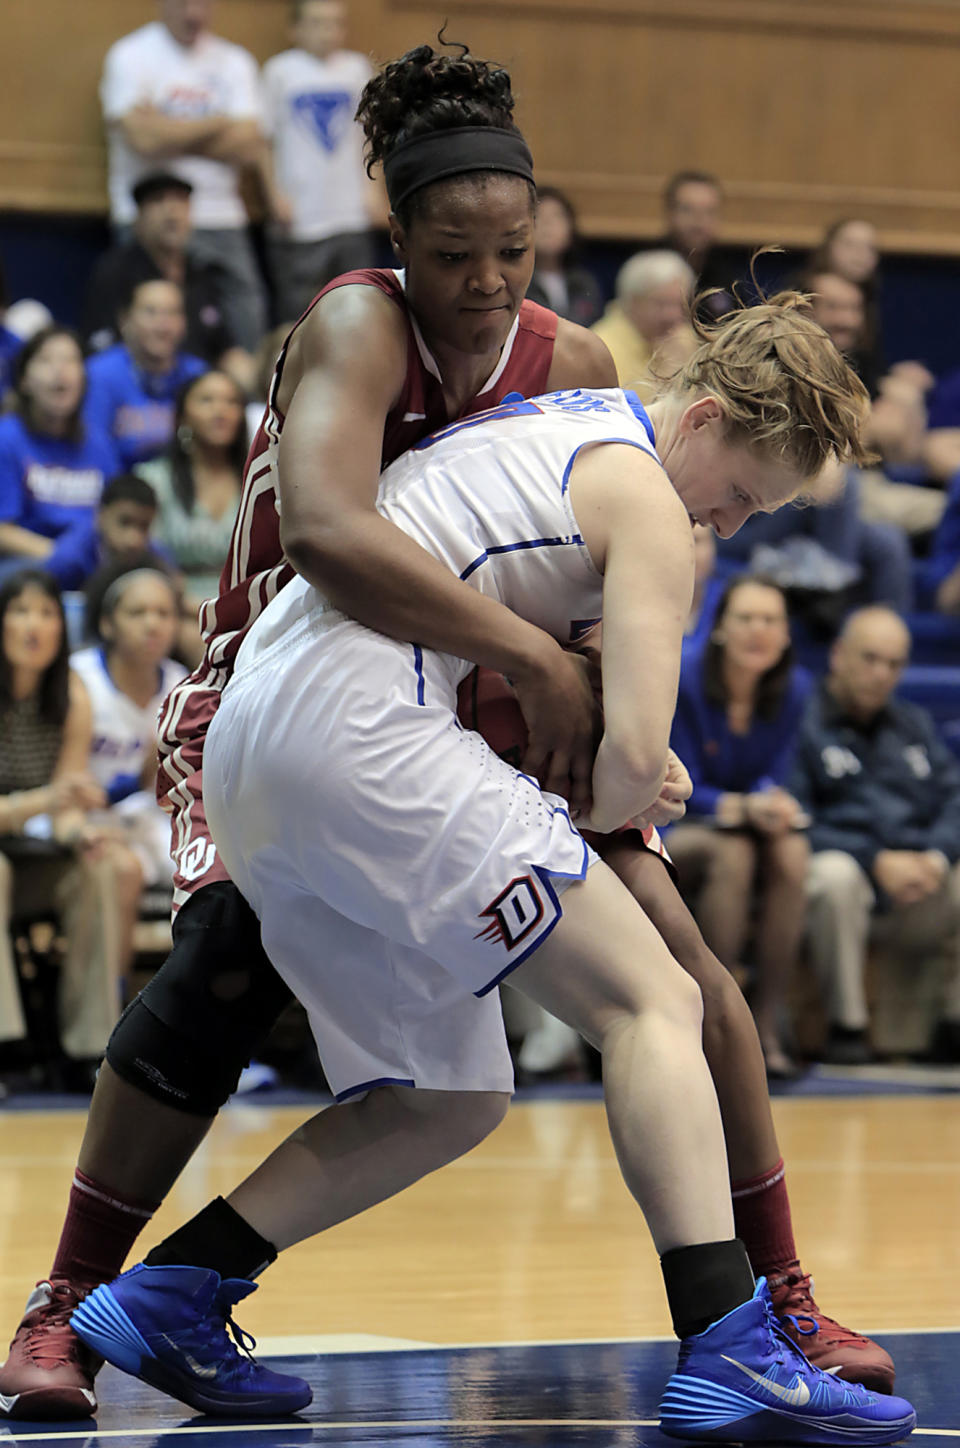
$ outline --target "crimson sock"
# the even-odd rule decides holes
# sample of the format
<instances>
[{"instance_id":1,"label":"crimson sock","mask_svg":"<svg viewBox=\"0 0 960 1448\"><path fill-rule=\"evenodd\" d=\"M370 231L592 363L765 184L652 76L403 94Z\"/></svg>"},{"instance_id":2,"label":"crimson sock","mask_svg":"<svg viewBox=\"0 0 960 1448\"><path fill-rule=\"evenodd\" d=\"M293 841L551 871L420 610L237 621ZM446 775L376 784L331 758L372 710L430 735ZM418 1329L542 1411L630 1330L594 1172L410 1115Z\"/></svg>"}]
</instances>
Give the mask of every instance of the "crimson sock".
<instances>
[{"instance_id":1,"label":"crimson sock","mask_svg":"<svg viewBox=\"0 0 960 1448\"><path fill-rule=\"evenodd\" d=\"M732 1193L736 1234L745 1244L753 1270L757 1276L766 1276L797 1259L783 1158L760 1176L732 1183Z\"/></svg>"},{"instance_id":2,"label":"crimson sock","mask_svg":"<svg viewBox=\"0 0 960 1448\"><path fill-rule=\"evenodd\" d=\"M66 1216L51 1275L66 1278L83 1287L91 1288L118 1275L133 1243L152 1216L158 1205L123 1198L116 1192L81 1173L78 1168L71 1187Z\"/></svg>"}]
</instances>

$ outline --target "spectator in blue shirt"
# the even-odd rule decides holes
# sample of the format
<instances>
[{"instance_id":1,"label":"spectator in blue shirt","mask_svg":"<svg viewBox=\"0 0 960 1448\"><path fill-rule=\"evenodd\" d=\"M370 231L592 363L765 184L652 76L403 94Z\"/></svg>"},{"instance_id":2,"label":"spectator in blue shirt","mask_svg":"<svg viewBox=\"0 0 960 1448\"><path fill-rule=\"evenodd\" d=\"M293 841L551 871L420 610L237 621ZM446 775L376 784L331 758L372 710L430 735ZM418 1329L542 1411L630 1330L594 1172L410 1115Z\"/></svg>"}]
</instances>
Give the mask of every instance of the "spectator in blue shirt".
<instances>
[{"instance_id":1,"label":"spectator in blue shirt","mask_svg":"<svg viewBox=\"0 0 960 1448\"><path fill-rule=\"evenodd\" d=\"M926 711L893 695L909 656L911 637L901 617L883 607L871 607L852 613L831 653L828 676L809 702L800 731L791 784L810 818L809 933L811 954L825 989L830 1023L827 1058L852 1065L870 1058L864 975L868 943L873 937L916 960L952 938L955 964L943 1006L938 1038L939 1053L960 1060L960 844L960 768Z\"/></svg>"},{"instance_id":2,"label":"spectator in blue shirt","mask_svg":"<svg viewBox=\"0 0 960 1448\"><path fill-rule=\"evenodd\" d=\"M808 854L804 812L785 787L793 743L810 683L806 673L793 665L786 601L782 590L764 578L733 578L719 601L708 640L702 649L689 652L683 660L671 745L686 765L694 785L686 820L671 831L669 847L685 887L694 893L695 912L708 945L728 968L739 971L756 906L754 1011L769 1075L783 1076L795 1073L781 1040L784 988L798 956L804 922L804 886Z\"/></svg>"},{"instance_id":3,"label":"spectator in blue shirt","mask_svg":"<svg viewBox=\"0 0 960 1448\"><path fill-rule=\"evenodd\" d=\"M80 590L101 567L136 557L148 550L150 534L157 514L157 499L148 482L136 475L123 473L114 477L105 485L95 515L58 537L52 552L44 561L45 570L53 576L63 590ZM164 563L160 554L156 552L156 557Z\"/></svg>"},{"instance_id":4,"label":"spectator in blue shirt","mask_svg":"<svg viewBox=\"0 0 960 1448\"><path fill-rule=\"evenodd\" d=\"M933 539L929 557L924 564L924 580L931 594L934 606L942 613L960 615L960 470L950 480L944 513Z\"/></svg>"},{"instance_id":5,"label":"spectator in blue shirt","mask_svg":"<svg viewBox=\"0 0 960 1448\"><path fill-rule=\"evenodd\" d=\"M81 416L85 385L83 355L78 340L69 330L56 325L41 330L24 346L17 359L15 386L16 411L0 419L0 554L5 556L0 571L29 559L44 564L61 534L92 520L106 479L119 469L111 439Z\"/></svg>"},{"instance_id":6,"label":"spectator in blue shirt","mask_svg":"<svg viewBox=\"0 0 960 1448\"><path fill-rule=\"evenodd\" d=\"M176 397L186 382L207 370L204 361L181 350L187 330L182 289L175 283L163 279L145 281L136 286L121 317L122 342L93 357L88 364L87 420L113 436L124 469L161 454L169 445L173 434Z\"/></svg>"}]
</instances>

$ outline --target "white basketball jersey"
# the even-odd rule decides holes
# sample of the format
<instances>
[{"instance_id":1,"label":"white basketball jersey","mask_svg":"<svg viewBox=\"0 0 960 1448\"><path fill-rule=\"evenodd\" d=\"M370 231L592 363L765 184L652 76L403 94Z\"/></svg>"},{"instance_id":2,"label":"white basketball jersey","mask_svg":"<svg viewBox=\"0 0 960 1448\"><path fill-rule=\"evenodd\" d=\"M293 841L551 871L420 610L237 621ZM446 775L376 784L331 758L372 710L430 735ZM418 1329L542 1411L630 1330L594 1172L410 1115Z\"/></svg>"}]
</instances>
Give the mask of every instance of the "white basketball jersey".
<instances>
[{"instance_id":1,"label":"white basketball jersey","mask_svg":"<svg viewBox=\"0 0 960 1448\"><path fill-rule=\"evenodd\" d=\"M507 403L455 423L428 438L388 467L381 477L377 509L473 588L493 597L564 644L578 640L601 616L602 582L582 538L570 503L568 484L573 463L584 446L617 442L637 447L658 460L652 426L635 394L617 390L575 390ZM244 672L299 621L326 601L299 575L278 594L253 626L238 655L236 673Z\"/></svg>"},{"instance_id":2,"label":"white basketball jersey","mask_svg":"<svg viewBox=\"0 0 960 1448\"><path fill-rule=\"evenodd\" d=\"M143 709L117 688L109 674L104 650L96 646L79 651L71 657L71 666L83 681L91 701L93 720L93 739L90 762L91 773L107 792L125 792L136 788L149 752L155 753L159 709L168 692L187 673L183 666L167 658L158 668L157 693Z\"/></svg>"}]
</instances>

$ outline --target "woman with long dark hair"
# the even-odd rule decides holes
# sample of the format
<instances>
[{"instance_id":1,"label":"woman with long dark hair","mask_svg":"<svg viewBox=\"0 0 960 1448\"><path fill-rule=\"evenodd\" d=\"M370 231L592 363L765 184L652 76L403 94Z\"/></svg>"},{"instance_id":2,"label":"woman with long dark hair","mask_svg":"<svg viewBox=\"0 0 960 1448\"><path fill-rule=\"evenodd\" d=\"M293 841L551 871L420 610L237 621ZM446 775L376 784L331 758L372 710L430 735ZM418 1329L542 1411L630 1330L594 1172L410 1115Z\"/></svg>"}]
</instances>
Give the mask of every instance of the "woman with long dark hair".
<instances>
[{"instance_id":1,"label":"woman with long dark hair","mask_svg":"<svg viewBox=\"0 0 960 1448\"><path fill-rule=\"evenodd\" d=\"M805 912L804 886L808 853L805 816L783 784L810 679L793 661L785 596L778 586L763 578L737 577L720 598L706 645L684 658L671 743L688 767L694 785L686 820L671 831L669 847L682 879L700 884L695 911L707 943L727 968L738 970L756 908L754 941L756 977L753 1007L769 1075L782 1076L794 1072L780 1039L784 989L799 951Z\"/></svg>"},{"instance_id":2,"label":"woman with long dark hair","mask_svg":"<svg viewBox=\"0 0 960 1448\"><path fill-rule=\"evenodd\" d=\"M0 556L0 576L32 561L40 563L53 552L55 540L71 528L92 519L106 480L120 469L111 439L81 417L86 388L83 352L75 334L61 325L50 325L39 332L26 343L16 358L13 389L14 411L0 419Z\"/></svg>"},{"instance_id":3,"label":"woman with long dark hair","mask_svg":"<svg viewBox=\"0 0 960 1448\"><path fill-rule=\"evenodd\" d=\"M58 916L67 944L61 972L59 1000L60 1043L67 1056L80 1063L79 1076L91 1075L119 1012L123 943L122 918L134 886L139 890L139 869L134 858L88 815L105 803L104 793L89 771L92 728L90 704L82 682L70 669L63 605L55 582L40 570L25 570L10 577L0 589L0 1039L23 1039L26 1029L16 984L9 934L13 911L24 917L49 907Z\"/></svg>"},{"instance_id":4,"label":"woman with long dark hair","mask_svg":"<svg viewBox=\"0 0 960 1448\"><path fill-rule=\"evenodd\" d=\"M139 465L134 471L151 485L156 495L158 509L153 535L172 557L184 577L187 607L195 616L200 602L216 593L221 570L227 555L239 502L248 443L243 395L231 376L215 368L188 382L177 396L173 439L165 456Z\"/></svg>"}]
</instances>

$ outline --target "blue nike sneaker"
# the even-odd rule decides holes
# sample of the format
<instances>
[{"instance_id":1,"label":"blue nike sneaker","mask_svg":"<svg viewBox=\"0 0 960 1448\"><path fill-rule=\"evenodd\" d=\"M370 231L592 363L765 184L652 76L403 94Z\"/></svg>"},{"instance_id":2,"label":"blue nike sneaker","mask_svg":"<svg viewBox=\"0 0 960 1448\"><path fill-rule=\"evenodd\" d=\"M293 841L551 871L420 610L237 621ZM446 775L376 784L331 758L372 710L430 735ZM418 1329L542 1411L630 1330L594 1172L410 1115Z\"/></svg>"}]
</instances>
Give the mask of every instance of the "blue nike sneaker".
<instances>
[{"instance_id":1,"label":"blue nike sneaker","mask_svg":"<svg viewBox=\"0 0 960 1448\"><path fill-rule=\"evenodd\" d=\"M182 1266L149 1267L141 1263L89 1294L71 1316L71 1326L80 1338L112 1364L202 1412L217 1415L261 1417L295 1413L312 1402L312 1390L305 1380L275 1373L257 1363L249 1353L255 1342L234 1323L230 1314L232 1306L255 1291L257 1284L244 1279L222 1279L212 1270Z\"/></svg>"},{"instance_id":2,"label":"blue nike sneaker","mask_svg":"<svg viewBox=\"0 0 960 1448\"><path fill-rule=\"evenodd\" d=\"M907 1400L874 1393L813 1367L779 1326L765 1279L760 1278L753 1297L702 1332L682 1340L677 1370L669 1380L660 1405L662 1433L692 1441L773 1442L816 1445L839 1444L870 1445L891 1444L911 1433L917 1416Z\"/></svg>"}]
</instances>

